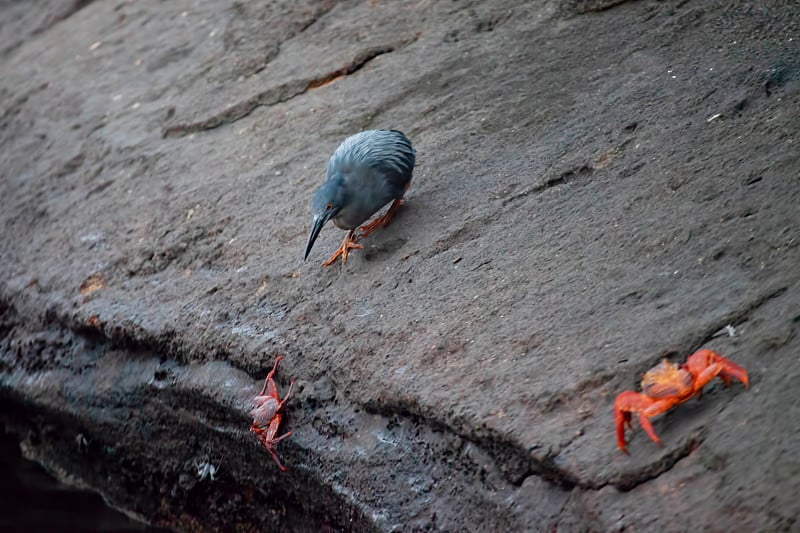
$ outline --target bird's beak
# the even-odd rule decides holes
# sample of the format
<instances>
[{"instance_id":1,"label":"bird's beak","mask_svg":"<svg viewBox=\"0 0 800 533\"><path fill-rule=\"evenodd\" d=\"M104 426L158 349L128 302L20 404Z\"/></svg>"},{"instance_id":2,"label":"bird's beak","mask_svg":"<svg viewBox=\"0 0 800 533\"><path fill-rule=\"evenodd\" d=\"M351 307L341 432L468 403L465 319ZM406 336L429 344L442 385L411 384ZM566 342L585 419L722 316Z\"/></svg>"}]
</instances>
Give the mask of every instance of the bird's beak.
<instances>
[{"instance_id":1,"label":"bird's beak","mask_svg":"<svg viewBox=\"0 0 800 533\"><path fill-rule=\"evenodd\" d=\"M309 236L304 256L304 261L306 260L322 228L326 224L333 214L332 210L328 210L319 215L315 215L312 223L312 227Z\"/></svg>"}]
</instances>

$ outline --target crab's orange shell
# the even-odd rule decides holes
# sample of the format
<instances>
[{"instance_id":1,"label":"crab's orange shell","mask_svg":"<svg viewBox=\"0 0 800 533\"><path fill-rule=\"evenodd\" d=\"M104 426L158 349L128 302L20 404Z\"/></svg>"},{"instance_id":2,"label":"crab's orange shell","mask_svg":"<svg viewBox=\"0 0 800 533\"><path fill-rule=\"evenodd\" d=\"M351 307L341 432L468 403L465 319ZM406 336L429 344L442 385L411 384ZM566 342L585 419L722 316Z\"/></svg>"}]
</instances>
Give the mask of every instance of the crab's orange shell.
<instances>
[{"instance_id":1,"label":"crab's orange shell","mask_svg":"<svg viewBox=\"0 0 800 533\"><path fill-rule=\"evenodd\" d=\"M623 452L627 453L625 434L625 428L631 429L632 414L637 413L642 427L654 442L660 443L650 419L688 400L694 396L702 394L703 387L718 376L728 387L735 378L748 387L749 379L746 369L711 350L701 349L689 356L684 364L678 365L665 359L643 375L642 392L624 391L619 394L614 403L614 413L618 446Z\"/></svg>"},{"instance_id":2,"label":"crab's orange shell","mask_svg":"<svg viewBox=\"0 0 800 533\"><path fill-rule=\"evenodd\" d=\"M690 396L693 394L693 387L694 377L686 368L668 360L664 359L657 365L644 374L641 384L643 393L650 398L657 399L672 397L679 401L683 395Z\"/></svg>"}]
</instances>

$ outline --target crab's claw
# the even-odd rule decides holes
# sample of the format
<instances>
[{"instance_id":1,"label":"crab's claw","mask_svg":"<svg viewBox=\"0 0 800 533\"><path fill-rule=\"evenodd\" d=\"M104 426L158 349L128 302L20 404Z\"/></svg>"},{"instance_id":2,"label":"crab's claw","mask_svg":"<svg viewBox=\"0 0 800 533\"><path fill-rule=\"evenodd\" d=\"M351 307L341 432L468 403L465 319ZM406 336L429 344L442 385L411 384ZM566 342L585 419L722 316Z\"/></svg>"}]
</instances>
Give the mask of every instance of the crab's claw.
<instances>
[{"instance_id":1,"label":"crab's claw","mask_svg":"<svg viewBox=\"0 0 800 533\"><path fill-rule=\"evenodd\" d=\"M618 405L619 401L619 396L614 408L614 414L617 436L617 440L618 446L624 454L628 454L627 443L625 437L625 427L631 428L631 412L626 410L620 405Z\"/></svg>"},{"instance_id":2,"label":"crab's claw","mask_svg":"<svg viewBox=\"0 0 800 533\"><path fill-rule=\"evenodd\" d=\"M722 368L720 375L729 386L731 378L735 378L743 383L747 389L749 386L749 378L746 369L739 365L723 357L718 355L717 363L721 364Z\"/></svg>"},{"instance_id":3,"label":"crab's claw","mask_svg":"<svg viewBox=\"0 0 800 533\"><path fill-rule=\"evenodd\" d=\"M623 453L628 454L627 446L627 442L625 438L625 428L632 429L631 416L632 418L632 411L638 411L637 407L641 402L641 394L631 391L626 391L619 394L616 399L614 405L614 414L617 436L617 442L618 446Z\"/></svg>"},{"instance_id":4,"label":"crab's claw","mask_svg":"<svg viewBox=\"0 0 800 533\"><path fill-rule=\"evenodd\" d=\"M667 399L655 400L643 394L632 391L624 391L617 396L614 406L614 410L617 433L617 442L620 449L627 454L627 442L625 438L625 426L632 430L631 418L633 413L639 413L639 423L651 439L661 446L661 442L655 431L650 418L664 412L674 405L673 401Z\"/></svg>"},{"instance_id":5,"label":"crab's claw","mask_svg":"<svg viewBox=\"0 0 800 533\"><path fill-rule=\"evenodd\" d=\"M692 354L687 360L686 365L689 369L696 377L696 382L695 386L698 390L704 386L718 375L724 381L726 385L730 385L733 378L742 382L745 386L749 388L749 378L746 369L716 352L706 349L701 349Z\"/></svg>"}]
</instances>

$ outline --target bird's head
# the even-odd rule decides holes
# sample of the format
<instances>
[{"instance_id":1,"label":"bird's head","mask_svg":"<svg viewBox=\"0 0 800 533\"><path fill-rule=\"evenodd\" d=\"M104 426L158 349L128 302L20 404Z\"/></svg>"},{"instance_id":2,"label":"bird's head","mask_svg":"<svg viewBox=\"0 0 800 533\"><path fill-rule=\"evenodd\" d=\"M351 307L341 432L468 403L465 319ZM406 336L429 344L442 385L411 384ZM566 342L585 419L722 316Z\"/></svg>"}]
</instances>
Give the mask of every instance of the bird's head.
<instances>
[{"instance_id":1,"label":"bird's head","mask_svg":"<svg viewBox=\"0 0 800 533\"><path fill-rule=\"evenodd\" d=\"M347 198L347 193L342 179L335 176L325 181L315 194L312 201L312 227L309 236L304 256L304 261L308 256L315 241L324 225L331 219L336 217L346 204Z\"/></svg>"}]
</instances>

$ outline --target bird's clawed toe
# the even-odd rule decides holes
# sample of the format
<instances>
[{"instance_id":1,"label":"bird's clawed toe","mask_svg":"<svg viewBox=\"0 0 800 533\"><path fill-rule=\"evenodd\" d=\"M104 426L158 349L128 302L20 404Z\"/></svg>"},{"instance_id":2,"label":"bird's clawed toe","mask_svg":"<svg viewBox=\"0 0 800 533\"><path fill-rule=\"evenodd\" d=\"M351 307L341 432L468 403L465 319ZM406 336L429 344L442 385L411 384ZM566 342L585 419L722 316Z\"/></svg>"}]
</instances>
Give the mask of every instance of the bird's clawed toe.
<instances>
[{"instance_id":1,"label":"bird's clawed toe","mask_svg":"<svg viewBox=\"0 0 800 533\"><path fill-rule=\"evenodd\" d=\"M364 246L356 242L355 237L354 230L350 230L347 234L341 245L329 260L322 264L325 267L332 266L340 255L342 257L342 263L346 264L347 259L350 249L363 249Z\"/></svg>"}]
</instances>

